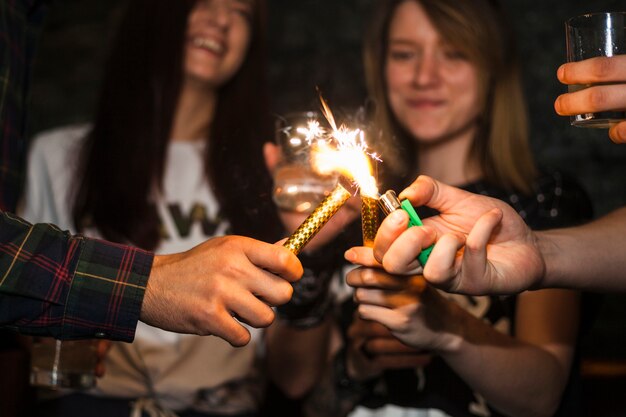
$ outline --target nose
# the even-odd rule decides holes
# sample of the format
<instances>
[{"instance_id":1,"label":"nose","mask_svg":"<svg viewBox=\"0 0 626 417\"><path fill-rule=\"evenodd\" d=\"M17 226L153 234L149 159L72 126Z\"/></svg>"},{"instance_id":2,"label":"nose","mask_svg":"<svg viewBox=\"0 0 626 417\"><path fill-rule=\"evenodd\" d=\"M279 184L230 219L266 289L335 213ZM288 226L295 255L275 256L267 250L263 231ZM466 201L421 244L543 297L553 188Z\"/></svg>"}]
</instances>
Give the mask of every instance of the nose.
<instances>
[{"instance_id":1,"label":"nose","mask_svg":"<svg viewBox=\"0 0 626 417\"><path fill-rule=\"evenodd\" d=\"M210 21L221 28L225 28L229 26L230 22L231 15L230 10L230 0L205 0L206 6L209 13L209 17Z\"/></svg>"},{"instance_id":2,"label":"nose","mask_svg":"<svg viewBox=\"0 0 626 417\"><path fill-rule=\"evenodd\" d=\"M413 81L416 86L423 87L427 87L436 84L439 79L440 64L434 51L424 51L420 59L415 64Z\"/></svg>"}]
</instances>

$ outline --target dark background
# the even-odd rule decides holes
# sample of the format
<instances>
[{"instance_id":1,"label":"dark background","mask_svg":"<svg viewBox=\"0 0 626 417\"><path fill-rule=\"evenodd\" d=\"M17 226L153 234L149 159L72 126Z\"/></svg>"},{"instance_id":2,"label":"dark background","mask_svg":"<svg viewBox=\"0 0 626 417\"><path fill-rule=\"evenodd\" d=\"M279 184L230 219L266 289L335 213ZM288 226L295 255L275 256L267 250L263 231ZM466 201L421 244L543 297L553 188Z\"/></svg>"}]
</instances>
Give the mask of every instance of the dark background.
<instances>
[{"instance_id":1,"label":"dark background","mask_svg":"<svg viewBox=\"0 0 626 417\"><path fill-rule=\"evenodd\" d=\"M579 1L565 0L504 0L518 35L532 125L532 145L539 163L556 167L578 178L592 197L596 217L626 203L626 145L619 146L611 143L605 130L585 129L570 127L568 118L558 117L553 110L554 98L566 90L556 79L555 72L565 57L564 34L564 21L569 17L592 11L626 10L626 3L608 0ZM273 96L273 108L276 114L318 107L315 87L319 86L335 111L351 111L364 101L361 58L361 37L372 0L269 0L270 14L269 34L271 55L269 73ZM35 67L30 126L31 133L69 123L88 121L97 94L102 65L110 37L126 0L57 0L49 16ZM605 299L591 333L583 340L584 355L591 358L624 360L626 356L626 296L609 294Z\"/></svg>"}]
</instances>

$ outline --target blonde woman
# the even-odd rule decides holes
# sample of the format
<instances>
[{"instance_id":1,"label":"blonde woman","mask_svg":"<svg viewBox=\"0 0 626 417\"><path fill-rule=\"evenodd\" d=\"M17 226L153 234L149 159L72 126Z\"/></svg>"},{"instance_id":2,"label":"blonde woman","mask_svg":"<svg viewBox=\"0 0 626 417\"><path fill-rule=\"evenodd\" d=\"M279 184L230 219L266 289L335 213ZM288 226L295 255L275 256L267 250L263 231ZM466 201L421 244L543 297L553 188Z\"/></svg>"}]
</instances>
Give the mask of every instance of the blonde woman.
<instances>
[{"instance_id":1,"label":"blonde woman","mask_svg":"<svg viewBox=\"0 0 626 417\"><path fill-rule=\"evenodd\" d=\"M578 222L590 217L590 204L583 190L559 172L536 170L529 145L526 115L512 35L497 1L417 0L380 0L367 36L365 51L366 75L370 97L376 104L375 122L382 142L387 185L401 191L420 173L449 184L500 199L512 205L532 228L555 227ZM545 290L513 296L472 297L443 294L425 285L420 277L395 277L380 269L363 267L348 273L348 283L355 286L356 315L344 314L345 345L335 359L334 377L336 384L333 402L321 395L313 407L322 416L320 404L335 404L334 415L341 415L358 403L350 416L547 416L555 414L570 378L579 324L579 293L563 290ZM371 250L360 248L347 252L348 261L376 267Z\"/></svg>"}]
</instances>

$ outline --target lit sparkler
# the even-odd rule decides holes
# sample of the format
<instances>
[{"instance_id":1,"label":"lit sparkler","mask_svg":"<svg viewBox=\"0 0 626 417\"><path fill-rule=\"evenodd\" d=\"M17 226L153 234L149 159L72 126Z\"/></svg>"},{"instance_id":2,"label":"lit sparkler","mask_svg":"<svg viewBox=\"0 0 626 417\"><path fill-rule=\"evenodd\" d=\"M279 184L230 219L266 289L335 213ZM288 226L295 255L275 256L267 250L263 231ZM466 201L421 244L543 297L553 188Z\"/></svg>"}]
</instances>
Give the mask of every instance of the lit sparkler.
<instances>
[{"instance_id":1,"label":"lit sparkler","mask_svg":"<svg viewBox=\"0 0 626 417\"><path fill-rule=\"evenodd\" d=\"M327 134L328 140L317 140L313 143L312 164L315 170L322 175L329 175L333 173L339 173L352 180L359 190L363 199L362 208L362 226L364 234L364 242L367 246L372 244L378 225L378 210L376 205L379 195L375 179L372 174L372 168L371 159L380 160L375 154L369 154L363 131L359 129L351 130L344 126L338 127L330 110L325 101L321 99L324 114L332 130ZM343 186L338 185L331 194L315 209L292 235L285 244L293 253L299 253L306 244L349 198L350 194ZM315 130L318 139L321 135L319 130ZM312 126L317 129L320 125Z\"/></svg>"}]
</instances>

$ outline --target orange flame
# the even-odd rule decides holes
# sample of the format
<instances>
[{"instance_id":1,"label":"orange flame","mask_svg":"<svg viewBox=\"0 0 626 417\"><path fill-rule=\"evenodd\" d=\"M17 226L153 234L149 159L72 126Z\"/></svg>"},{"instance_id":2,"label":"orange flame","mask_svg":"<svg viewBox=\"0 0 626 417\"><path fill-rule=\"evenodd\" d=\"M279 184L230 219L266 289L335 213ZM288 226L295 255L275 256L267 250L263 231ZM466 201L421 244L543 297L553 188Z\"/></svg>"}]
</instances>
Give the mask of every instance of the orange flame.
<instances>
[{"instance_id":1,"label":"orange flame","mask_svg":"<svg viewBox=\"0 0 626 417\"><path fill-rule=\"evenodd\" d=\"M359 129L351 130L343 125L338 128L333 115L325 100L320 96L323 113L332 129L331 141L320 141L315 144L312 154L312 163L315 170L322 175L328 175L334 172L338 172L354 181L359 188L362 195L373 198L378 198L378 190L373 173L371 159L380 160L375 154L368 153L368 146L365 140L365 133Z\"/></svg>"}]
</instances>

